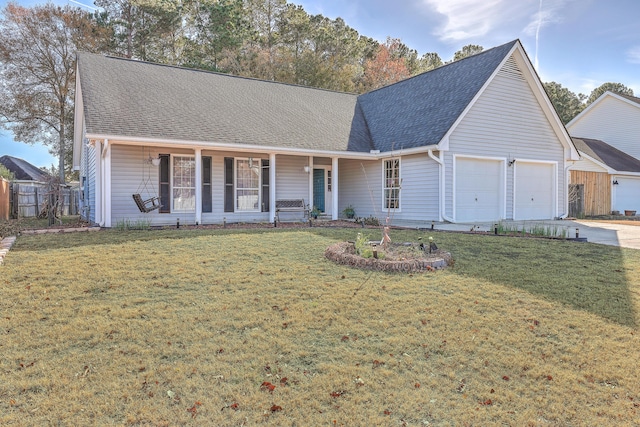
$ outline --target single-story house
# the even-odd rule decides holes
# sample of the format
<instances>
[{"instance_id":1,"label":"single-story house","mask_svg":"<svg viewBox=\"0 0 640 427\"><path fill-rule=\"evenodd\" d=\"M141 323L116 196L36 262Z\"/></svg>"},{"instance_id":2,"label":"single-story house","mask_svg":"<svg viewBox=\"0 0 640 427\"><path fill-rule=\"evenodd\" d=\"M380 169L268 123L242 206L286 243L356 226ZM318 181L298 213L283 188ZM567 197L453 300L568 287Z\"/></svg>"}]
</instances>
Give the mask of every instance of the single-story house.
<instances>
[{"instance_id":1,"label":"single-story house","mask_svg":"<svg viewBox=\"0 0 640 427\"><path fill-rule=\"evenodd\" d=\"M85 53L78 54L76 92L74 166L80 173L88 219L108 228L124 220L148 219L152 225L210 223L275 220L278 201L299 199L323 212L328 218L338 219L345 208L352 205L359 217L372 215L381 219L392 212L394 220L472 222L508 219L550 219L568 215L568 166L580 156L555 111L519 40L514 41L362 95L343 93ZM157 197L143 206L137 202Z\"/></svg>"},{"instance_id":2,"label":"single-story house","mask_svg":"<svg viewBox=\"0 0 640 427\"><path fill-rule=\"evenodd\" d=\"M613 210L622 213L626 211L635 211L640 212L640 160L623 152L601 140L574 137L573 139L576 147L581 155L581 160L574 165L570 167L570 200L573 196L578 199L584 216L610 215Z\"/></svg>"}]
</instances>

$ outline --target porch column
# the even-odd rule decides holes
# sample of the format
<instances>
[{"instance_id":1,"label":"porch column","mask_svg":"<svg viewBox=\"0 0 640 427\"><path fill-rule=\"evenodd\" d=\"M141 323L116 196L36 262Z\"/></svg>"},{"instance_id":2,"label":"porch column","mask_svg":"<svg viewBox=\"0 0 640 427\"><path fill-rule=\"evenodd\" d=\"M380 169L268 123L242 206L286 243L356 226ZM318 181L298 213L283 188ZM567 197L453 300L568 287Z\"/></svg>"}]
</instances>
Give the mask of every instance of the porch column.
<instances>
[{"instance_id":1,"label":"porch column","mask_svg":"<svg viewBox=\"0 0 640 427\"><path fill-rule=\"evenodd\" d=\"M313 178L314 160L313 156L309 156L308 159L308 166L309 170L308 175L308 188L309 200L308 198L309 209L313 210L314 206L313 195Z\"/></svg>"},{"instance_id":2,"label":"porch column","mask_svg":"<svg viewBox=\"0 0 640 427\"><path fill-rule=\"evenodd\" d=\"M339 178L338 169L338 158L333 156L332 161L332 173L331 171L332 177L332 220L337 220L339 216L338 201Z\"/></svg>"},{"instance_id":3,"label":"porch column","mask_svg":"<svg viewBox=\"0 0 640 427\"><path fill-rule=\"evenodd\" d=\"M276 157L275 153L270 153L269 156L269 222L273 223L275 221L276 201Z\"/></svg>"},{"instance_id":4,"label":"porch column","mask_svg":"<svg viewBox=\"0 0 640 427\"><path fill-rule=\"evenodd\" d=\"M195 224L202 224L202 157L201 148L197 148L193 151L195 151Z\"/></svg>"},{"instance_id":5,"label":"porch column","mask_svg":"<svg viewBox=\"0 0 640 427\"><path fill-rule=\"evenodd\" d=\"M102 200L104 192L103 185L104 180L102 174L102 141L98 140L94 142L94 149L93 154L95 157L95 193L94 220L97 225L104 226L103 221Z\"/></svg>"}]
</instances>

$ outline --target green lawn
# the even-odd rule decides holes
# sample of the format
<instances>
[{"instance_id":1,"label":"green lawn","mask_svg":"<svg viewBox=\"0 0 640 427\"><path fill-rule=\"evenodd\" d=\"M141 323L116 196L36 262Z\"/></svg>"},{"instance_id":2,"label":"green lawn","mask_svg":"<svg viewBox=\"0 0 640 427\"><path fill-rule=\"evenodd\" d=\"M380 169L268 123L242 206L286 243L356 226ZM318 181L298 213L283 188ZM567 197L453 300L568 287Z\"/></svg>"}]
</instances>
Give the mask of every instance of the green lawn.
<instances>
[{"instance_id":1,"label":"green lawn","mask_svg":"<svg viewBox=\"0 0 640 427\"><path fill-rule=\"evenodd\" d=\"M361 271L333 264L323 257L325 248L336 241L353 240L359 229L304 228L249 230L178 230L57 234L20 237L0 267L0 425L160 425L272 426L579 425L632 425L640 420L638 309L640 302L640 251L583 243L437 232L392 231L394 241L411 241L430 236L456 258L453 269L408 275ZM374 239L380 231L369 230Z\"/></svg>"}]
</instances>

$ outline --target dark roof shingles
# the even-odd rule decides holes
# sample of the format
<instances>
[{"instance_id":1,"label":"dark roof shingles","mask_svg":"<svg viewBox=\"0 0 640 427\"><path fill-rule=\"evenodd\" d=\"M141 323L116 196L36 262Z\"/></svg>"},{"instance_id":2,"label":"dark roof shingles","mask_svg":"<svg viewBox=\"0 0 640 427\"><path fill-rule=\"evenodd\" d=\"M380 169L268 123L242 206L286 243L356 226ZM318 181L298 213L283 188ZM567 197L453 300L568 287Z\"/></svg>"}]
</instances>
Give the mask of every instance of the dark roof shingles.
<instances>
[{"instance_id":1,"label":"dark roof shingles","mask_svg":"<svg viewBox=\"0 0 640 427\"><path fill-rule=\"evenodd\" d=\"M384 151L406 149L439 143L513 47L517 40L446 65L436 69L362 95L358 99L358 104L363 110L367 120L375 148Z\"/></svg>"},{"instance_id":2,"label":"dark roof shingles","mask_svg":"<svg viewBox=\"0 0 640 427\"><path fill-rule=\"evenodd\" d=\"M0 157L0 164L4 165L7 169L13 173L16 180L41 181L46 181L48 177L47 173L28 162L22 159L7 155Z\"/></svg>"},{"instance_id":3,"label":"dark roof shingles","mask_svg":"<svg viewBox=\"0 0 640 427\"><path fill-rule=\"evenodd\" d=\"M594 139L572 137L574 143L579 151L606 165L612 169L619 172L640 172L640 160L610 145L603 141Z\"/></svg>"}]
</instances>

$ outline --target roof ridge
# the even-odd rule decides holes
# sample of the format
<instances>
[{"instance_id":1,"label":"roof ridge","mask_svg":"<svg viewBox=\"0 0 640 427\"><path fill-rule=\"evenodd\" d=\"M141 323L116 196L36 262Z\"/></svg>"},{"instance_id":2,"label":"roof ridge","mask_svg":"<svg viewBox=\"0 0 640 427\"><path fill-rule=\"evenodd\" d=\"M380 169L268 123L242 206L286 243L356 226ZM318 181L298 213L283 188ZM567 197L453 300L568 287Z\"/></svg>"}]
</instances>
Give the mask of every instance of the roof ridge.
<instances>
[{"instance_id":1,"label":"roof ridge","mask_svg":"<svg viewBox=\"0 0 640 427\"><path fill-rule=\"evenodd\" d=\"M362 95L375 92L398 84L415 79L426 74L431 73L445 69L454 65L458 65L464 61L486 54L497 49L502 48L507 45L512 45L519 41L519 39L515 39L511 41L498 46L493 47L463 58L458 60L452 61L444 64L436 68L411 76L410 77L390 84L370 91L363 94Z\"/></svg>"},{"instance_id":2,"label":"roof ridge","mask_svg":"<svg viewBox=\"0 0 640 427\"><path fill-rule=\"evenodd\" d=\"M172 64L166 64L150 61L136 59L106 54L96 54L84 51L78 52L78 54L83 56L87 55L100 57L108 59L118 60L133 63L171 68L179 70L216 75L223 77L227 77L240 79L258 82L275 84L300 88L322 91L326 92L346 95L357 96L357 93L340 91L297 84L257 78L215 71Z\"/></svg>"}]
</instances>

